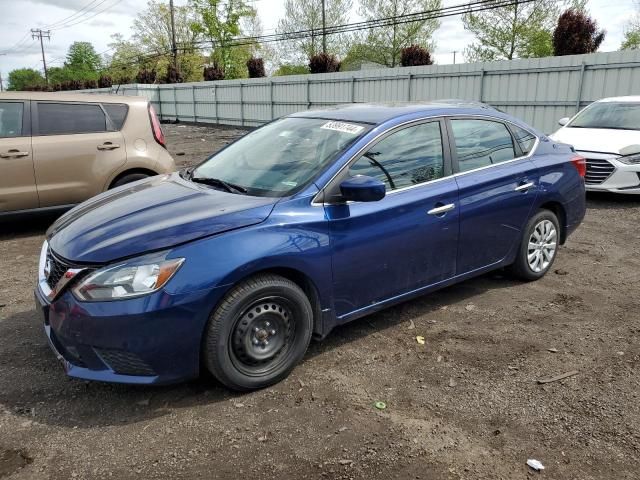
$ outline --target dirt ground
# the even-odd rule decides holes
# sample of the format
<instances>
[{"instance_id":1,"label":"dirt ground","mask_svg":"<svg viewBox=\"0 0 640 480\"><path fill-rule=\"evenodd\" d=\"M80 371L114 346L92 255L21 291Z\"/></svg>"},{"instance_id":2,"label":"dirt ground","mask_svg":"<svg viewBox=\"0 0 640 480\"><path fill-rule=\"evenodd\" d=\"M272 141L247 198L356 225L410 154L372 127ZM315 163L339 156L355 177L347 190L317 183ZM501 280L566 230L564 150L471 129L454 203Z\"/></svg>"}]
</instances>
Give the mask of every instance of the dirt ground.
<instances>
[{"instance_id":1,"label":"dirt ground","mask_svg":"<svg viewBox=\"0 0 640 480\"><path fill-rule=\"evenodd\" d=\"M137 388L69 380L51 353L33 306L32 294L40 246L51 217L30 217L0 227L0 479L178 478L479 479L522 479L538 476L556 479L637 479L640 462L640 316L640 199L589 195L586 221L560 252L553 271L538 283L519 283L495 272L337 328L323 343L313 343L303 363L287 379L274 387L244 395L233 394L209 380L162 388ZM240 134L241 130L167 125L169 148L181 165L195 162ZM576 370L580 373L570 378L542 385L536 380ZM542 461L546 470L536 474L525 465L528 458ZM373 407L377 401L387 402L384 411ZM424 346L415 341L418 335L425 337Z\"/></svg>"}]
</instances>

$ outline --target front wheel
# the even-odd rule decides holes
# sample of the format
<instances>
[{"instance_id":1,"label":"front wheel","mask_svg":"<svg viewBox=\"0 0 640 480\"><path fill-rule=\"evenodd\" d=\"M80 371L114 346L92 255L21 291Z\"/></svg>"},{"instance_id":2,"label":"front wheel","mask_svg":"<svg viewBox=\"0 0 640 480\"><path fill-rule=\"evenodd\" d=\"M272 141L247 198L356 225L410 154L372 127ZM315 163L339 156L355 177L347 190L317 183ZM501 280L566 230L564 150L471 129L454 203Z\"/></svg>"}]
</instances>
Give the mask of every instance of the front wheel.
<instances>
[{"instance_id":1,"label":"front wheel","mask_svg":"<svg viewBox=\"0 0 640 480\"><path fill-rule=\"evenodd\" d=\"M515 261L510 268L511 272L519 278L528 281L536 280L544 276L551 267L555 259L559 243L559 223L555 214L548 210L541 210L529 220L524 230L520 247Z\"/></svg>"},{"instance_id":2,"label":"front wheel","mask_svg":"<svg viewBox=\"0 0 640 480\"><path fill-rule=\"evenodd\" d=\"M204 359L206 367L221 383L234 390L245 391L261 388L274 384L286 377L305 354L311 339L313 324L313 310L305 293L297 284L283 277L268 274L254 277L239 284L228 293L211 316L204 338Z\"/></svg>"}]
</instances>

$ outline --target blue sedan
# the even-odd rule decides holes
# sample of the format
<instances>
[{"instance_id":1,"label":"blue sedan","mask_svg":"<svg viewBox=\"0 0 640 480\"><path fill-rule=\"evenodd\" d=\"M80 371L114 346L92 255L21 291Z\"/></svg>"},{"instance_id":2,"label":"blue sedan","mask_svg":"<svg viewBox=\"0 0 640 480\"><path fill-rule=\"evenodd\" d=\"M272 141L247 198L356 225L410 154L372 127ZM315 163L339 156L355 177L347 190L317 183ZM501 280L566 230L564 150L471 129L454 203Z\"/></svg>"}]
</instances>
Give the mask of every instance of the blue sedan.
<instances>
[{"instance_id":1,"label":"blue sedan","mask_svg":"<svg viewBox=\"0 0 640 480\"><path fill-rule=\"evenodd\" d=\"M398 303L495 269L506 268L525 281L537 280L550 270L559 248L582 221L585 213L585 162L569 146L557 143L518 120L482 104L445 102L424 104L360 105L298 113L267 124L226 147L194 168L133 183L95 197L65 214L49 229L41 254L35 299L51 346L70 377L136 384L172 383L196 377L205 369L231 389L248 390L264 387L283 379L303 357L312 337L322 339L336 326Z\"/></svg>"}]
</instances>

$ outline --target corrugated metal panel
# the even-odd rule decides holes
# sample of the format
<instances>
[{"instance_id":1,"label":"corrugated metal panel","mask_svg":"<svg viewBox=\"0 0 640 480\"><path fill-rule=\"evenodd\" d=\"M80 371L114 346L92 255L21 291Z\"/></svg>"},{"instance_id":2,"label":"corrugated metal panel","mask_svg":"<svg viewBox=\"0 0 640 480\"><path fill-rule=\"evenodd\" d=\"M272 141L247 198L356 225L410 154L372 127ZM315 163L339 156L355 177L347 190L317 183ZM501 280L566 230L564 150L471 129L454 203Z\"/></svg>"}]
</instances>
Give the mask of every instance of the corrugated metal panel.
<instances>
[{"instance_id":1,"label":"corrugated metal panel","mask_svg":"<svg viewBox=\"0 0 640 480\"><path fill-rule=\"evenodd\" d=\"M559 57L451 65L368 70L338 73L210 82L199 82L176 85L126 85L118 87L118 94L146 96L153 102L162 118L235 125L256 126L275 118L306 109L353 102L421 101L451 98L485 101L548 133L556 130L558 118L575 114L577 110L602 97L640 94L640 50ZM105 93L110 89L83 90L87 93Z\"/></svg>"}]
</instances>

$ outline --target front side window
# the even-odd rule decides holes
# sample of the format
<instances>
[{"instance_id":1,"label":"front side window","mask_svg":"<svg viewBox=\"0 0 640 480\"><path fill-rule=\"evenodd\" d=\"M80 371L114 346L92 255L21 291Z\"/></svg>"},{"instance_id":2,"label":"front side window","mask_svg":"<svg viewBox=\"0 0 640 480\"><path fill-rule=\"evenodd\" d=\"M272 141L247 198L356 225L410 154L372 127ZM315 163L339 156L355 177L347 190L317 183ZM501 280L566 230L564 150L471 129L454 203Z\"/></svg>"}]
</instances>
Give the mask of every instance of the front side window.
<instances>
[{"instance_id":1,"label":"front side window","mask_svg":"<svg viewBox=\"0 0 640 480\"><path fill-rule=\"evenodd\" d=\"M616 129L623 130L640 130L640 103L622 102L596 102L587 107L578 114L574 120L566 126L570 128Z\"/></svg>"},{"instance_id":2,"label":"front side window","mask_svg":"<svg viewBox=\"0 0 640 480\"><path fill-rule=\"evenodd\" d=\"M453 119L451 123L457 155L459 171L463 172L510 160L516 157L512 137L506 126L502 123L488 120L470 119Z\"/></svg>"},{"instance_id":3,"label":"front side window","mask_svg":"<svg viewBox=\"0 0 640 480\"><path fill-rule=\"evenodd\" d=\"M101 107L97 105L87 104L57 103L38 103L37 109L38 113L38 130L40 135L59 135L103 132L107 130L106 125L106 117Z\"/></svg>"},{"instance_id":4,"label":"front side window","mask_svg":"<svg viewBox=\"0 0 640 480\"><path fill-rule=\"evenodd\" d=\"M22 135L23 115L23 103L19 102L0 102L0 138L14 137L18 137Z\"/></svg>"},{"instance_id":5,"label":"front side window","mask_svg":"<svg viewBox=\"0 0 640 480\"><path fill-rule=\"evenodd\" d=\"M285 196L293 193L309 183L343 151L370 129L371 125L349 122L312 118L289 117L278 120L249 133L223 150L215 154L193 171L190 178L211 181L218 180L237 187L244 193L257 196Z\"/></svg>"},{"instance_id":6,"label":"front side window","mask_svg":"<svg viewBox=\"0 0 640 480\"><path fill-rule=\"evenodd\" d=\"M394 133L381 140L360 157L350 168L348 173L352 176L363 175L373 177L385 183L388 191L394 190L422 183L440 178L444 175L444 161L440 123L436 121L405 128Z\"/></svg>"}]
</instances>

